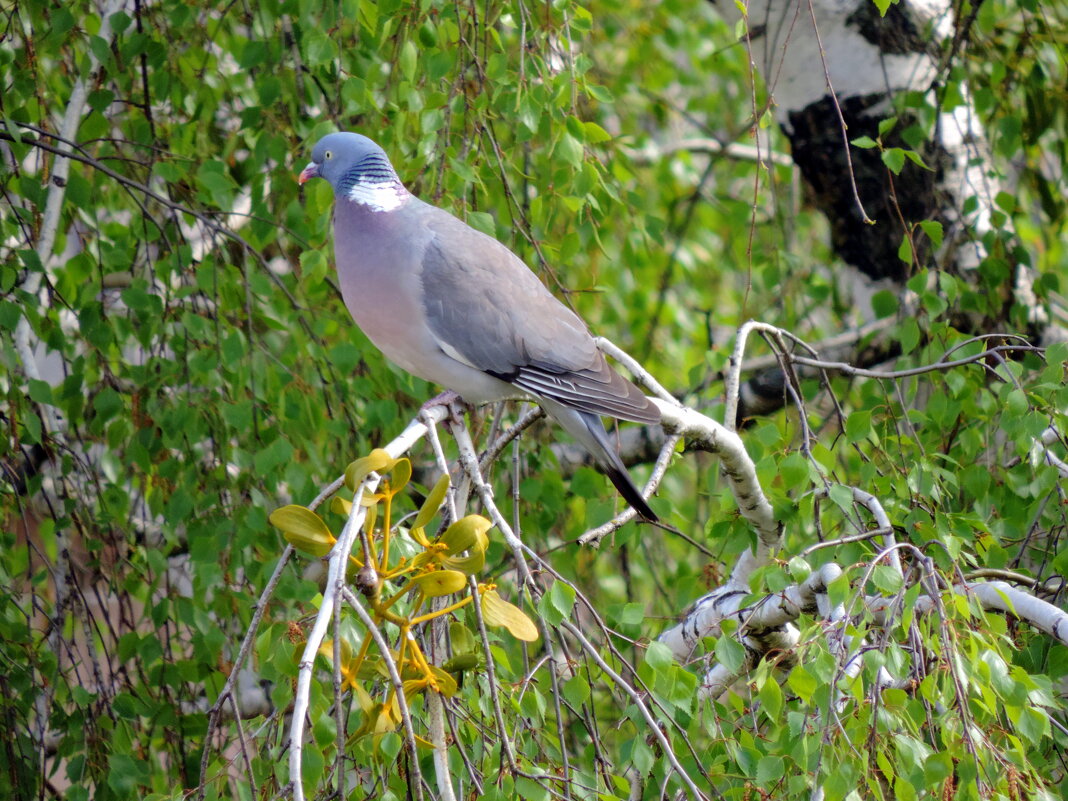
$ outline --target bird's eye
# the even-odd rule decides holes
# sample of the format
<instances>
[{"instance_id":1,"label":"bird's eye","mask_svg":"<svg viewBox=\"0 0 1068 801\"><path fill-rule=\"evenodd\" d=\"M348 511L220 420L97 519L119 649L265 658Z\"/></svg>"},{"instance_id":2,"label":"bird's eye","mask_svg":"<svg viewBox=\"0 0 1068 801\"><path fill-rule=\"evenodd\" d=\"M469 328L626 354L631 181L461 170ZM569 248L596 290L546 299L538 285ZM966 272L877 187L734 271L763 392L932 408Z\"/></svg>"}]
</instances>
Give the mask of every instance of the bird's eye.
<instances>
[{"instance_id":1,"label":"bird's eye","mask_svg":"<svg viewBox=\"0 0 1068 801\"><path fill-rule=\"evenodd\" d=\"M329 160L332 159L333 155L332 151L327 151L324 155L325 159Z\"/></svg>"}]
</instances>

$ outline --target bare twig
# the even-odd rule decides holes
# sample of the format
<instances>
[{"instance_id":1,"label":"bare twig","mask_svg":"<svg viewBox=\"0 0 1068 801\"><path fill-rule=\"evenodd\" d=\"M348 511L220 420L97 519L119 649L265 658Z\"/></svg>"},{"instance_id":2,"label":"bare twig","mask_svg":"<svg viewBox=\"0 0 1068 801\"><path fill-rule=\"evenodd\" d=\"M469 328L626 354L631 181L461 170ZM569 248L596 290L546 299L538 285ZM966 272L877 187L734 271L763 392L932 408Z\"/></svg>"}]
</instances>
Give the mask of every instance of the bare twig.
<instances>
[{"instance_id":1,"label":"bare twig","mask_svg":"<svg viewBox=\"0 0 1068 801\"><path fill-rule=\"evenodd\" d=\"M661 449L649 479L641 491L643 497L648 498L655 493L663 479L670 464L676 447L681 437L676 434L667 436ZM604 537L613 533L635 518L637 514L633 507L628 506L608 522L587 531L579 537L578 542L583 545L597 547Z\"/></svg>"}]
</instances>

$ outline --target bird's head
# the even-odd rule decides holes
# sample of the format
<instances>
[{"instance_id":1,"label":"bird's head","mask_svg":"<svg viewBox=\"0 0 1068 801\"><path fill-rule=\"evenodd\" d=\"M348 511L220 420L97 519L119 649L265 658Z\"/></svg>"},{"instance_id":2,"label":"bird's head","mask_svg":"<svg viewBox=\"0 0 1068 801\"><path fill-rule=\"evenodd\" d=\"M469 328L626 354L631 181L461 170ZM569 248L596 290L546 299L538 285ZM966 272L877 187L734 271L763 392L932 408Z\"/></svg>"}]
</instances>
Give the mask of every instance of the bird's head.
<instances>
[{"instance_id":1,"label":"bird's head","mask_svg":"<svg viewBox=\"0 0 1068 801\"><path fill-rule=\"evenodd\" d=\"M391 198L407 194L388 158L382 148L366 136L349 132L341 132L326 135L313 148L311 161L299 175L298 182L302 184L315 177L323 178L330 183L337 197L346 196L358 202L368 202L379 196L373 205L381 203L388 209Z\"/></svg>"}]
</instances>

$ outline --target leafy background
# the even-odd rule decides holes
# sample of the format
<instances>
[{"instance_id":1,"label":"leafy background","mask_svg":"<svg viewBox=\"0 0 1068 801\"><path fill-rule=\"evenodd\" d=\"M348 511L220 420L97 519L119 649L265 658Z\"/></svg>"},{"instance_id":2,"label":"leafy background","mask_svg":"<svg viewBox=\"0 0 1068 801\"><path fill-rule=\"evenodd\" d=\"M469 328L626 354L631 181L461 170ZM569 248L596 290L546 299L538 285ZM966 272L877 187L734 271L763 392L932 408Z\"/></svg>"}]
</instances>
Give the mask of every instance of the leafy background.
<instances>
[{"instance_id":1,"label":"leafy background","mask_svg":"<svg viewBox=\"0 0 1068 801\"><path fill-rule=\"evenodd\" d=\"M100 8L88 2L5 4L0 65L4 148L0 318L5 466L43 447L53 464L28 478L24 493L5 484L0 597L0 708L14 736L3 750L0 786L11 797L117 798L176 797L198 785L203 748L210 745L207 796L251 798L235 759L233 722L208 745L206 708L224 682L258 596L284 544L266 516L287 501L306 503L351 460L394 436L434 388L389 366L348 320L330 265L330 189L321 181L299 188L294 180L316 138L335 129L359 130L382 143L411 189L508 243L598 331L637 355L666 385L716 414L732 329L754 316L814 340L850 326L853 310L836 288L824 219L808 208L793 170L682 151L658 155L657 143L696 135L784 150L736 26L703 2L494 3L275 2L193 5L168 1L130 5L112 18L113 42L100 38ZM757 720L741 696L699 710L693 699L698 674L642 646L721 576L751 539L705 455L679 457L655 506L716 555L712 559L665 533L628 526L596 553L572 542L620 506L607 481L586 468L567 481L554 469L548 427L524 437L518 518L524 539L578 586L617 634L618 659L633 662L680 722L672 742L724 792L796 795L822 770L828 798L842 798L858 783L873 795L940 793L963 763L959 736L931 742L923 709L952 702L957 691L941 677L922 693L890 698L877 720L859 707L835 739L808 730L834 673L817 621L807 621L801 665L782 688L766 668L752 680L767 714ZM1062 349L1013 365L1018 384L989 382L978 367L898 382L834 382L841 418L816 380L803 386L815 439L810 460L801 453L796 413L759 421L744 437L787 530L786 558L817 538L847 532L851 503L817 509L805 492L828 477L878 494L908 535L948 572L956 566L1023 567L1043 578L1065 568L1065 522L1056 470L1027 459L1034 437L1067 406ZM970 83L994 148L992 168L1012 175L999 202L1050 292L1064 275L1065 17L1060 9L986 1L978 9L969 50L950 80ZM971 712L991 738L981 768L1001 790L1060 782L1063 735L1051 688L1068 670L1064 648L966 608L949 612L954 641L976 686ZM628 766L667 781L644 724L587 660L583 678L562 691L573 708L559 742L547 678L512 692L509 719L529 764L550 772L567 749L582 780L608 797L627 796ZM299 629L319 589L294 566L276 588L253 657L273 711L290 703ZM50 153L18 138L56 130L76 83L100 64L73 142L42 139L92 161L72 165L56 244L45 265L36 252L53 163ZM265 798L286 783L282 714L270 711L244 723L256 753L251 769ZM404 798L403 773L389 769L399 744L362 747L355 797ZM923 322L933 338L905 356L927 364L964 337L940 324L940 299L931 298ZM517 688L538 657L501 637L498 672L505 687ZM20 319L28 321L48 380L28 378L13 341ZM548 798L545 782L503 776L484 797ZM471 721L457 736L476 750L479 771L495 777L495 750ZM871 548L862 542L811 558L863 563ZM487 701L473 680L464 699L478 717ZM761 576L771 590L789 579L783 564ZM930 650L947 651L946 632L930 627ZM32 273L47 278L43 295L23 291ZM62 436L47 431L49 407L66 422ZM494 540L489 559L506 569L506 549ZM495 475L505 498L510 471L503 463Z\"/></svg>"}]
</instances>

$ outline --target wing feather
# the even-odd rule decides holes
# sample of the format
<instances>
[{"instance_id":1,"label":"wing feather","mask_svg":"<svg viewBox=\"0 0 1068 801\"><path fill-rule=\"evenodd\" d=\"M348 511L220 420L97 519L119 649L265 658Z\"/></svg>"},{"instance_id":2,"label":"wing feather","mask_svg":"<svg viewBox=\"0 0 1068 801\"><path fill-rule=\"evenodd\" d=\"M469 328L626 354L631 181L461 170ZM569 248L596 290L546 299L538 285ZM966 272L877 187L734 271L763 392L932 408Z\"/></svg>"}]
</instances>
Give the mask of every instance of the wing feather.
<instances>
[{"instance_id":1,"label":"wing feather","mask_svg":"<svg viewBox=\"0 0 1068 801\"><path fill-rule=\"evenodd\" d=\"M496 240L473 229L442 210L423 204L425 224L433 234L422 256L422 281L427 321L443 352L456 360L508 382L536 396L548 398L576 410L644 423L659 423L660 412L637 387L610 367L581 319L554 297L518 257Z\"/></svg>"}]
</instances>

